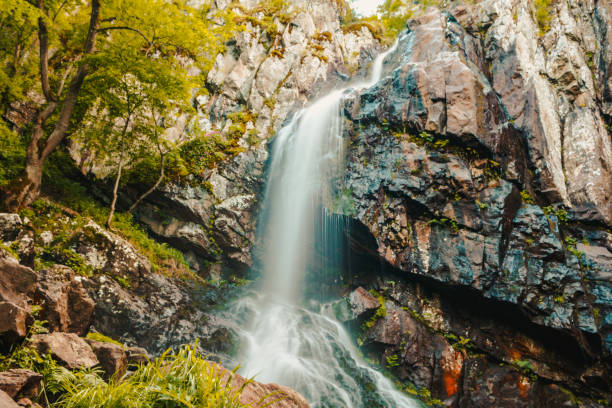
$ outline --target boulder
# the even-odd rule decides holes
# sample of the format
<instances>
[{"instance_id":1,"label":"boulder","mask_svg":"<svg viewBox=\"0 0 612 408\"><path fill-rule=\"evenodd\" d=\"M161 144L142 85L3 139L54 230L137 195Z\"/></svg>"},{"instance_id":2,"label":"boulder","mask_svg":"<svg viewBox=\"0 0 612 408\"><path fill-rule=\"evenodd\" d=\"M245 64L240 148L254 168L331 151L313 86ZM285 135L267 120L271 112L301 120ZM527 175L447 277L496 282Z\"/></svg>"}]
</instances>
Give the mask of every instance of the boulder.
<instances>
[{"instance_id":1,"label":"boulder","mask_svg":"<svg viewBox=\"0 0 612 408\"><path fill-rule=\"evenodd\" d=\"M94 302L82 286L83 277L76 276L70 268L60 265L56 265L51 268L40 271L35 297L36 301L43 306L41 315L42 319L47 321L50 329L54 331L69 332L84 335L88 330L95 306Z\"/></svg>"},{"instance_id":2,"label":"boulder","mask_svg":"<svg viewBox=\"0 0 612 408\"><path fill-rule=\"evenodd\" d=\"M12 369L4 372L0 372L0 390L4 391L12 398L16 398L18 395L24 397L33 397L37 396L40 389L41 382L43 378L41 374L25 369Z\"/></svg>"},{"instance_id":3,"label":"boulder","mask_svg":"<svg viewBox=\"0 0 612 408\"><path fill-rule=\"evenodd\" d=\"M266 406L272 408L309 408L308 403L300 393L287 387L272 383L266 384L255 381L250 381L236 373L233 373L220 365L216 363L211 362L211 367L222 375L223 381L230 381L230 384L233 389L239 389L244 386L244 388L240 396L240 403L249 406Z\"/></svg>"},{"instance_id":4,"label":"boulder","mask_svg":"<svg viewBox=\"0 0 612 408\"><path fill-rule=\"evenodd\" d=\"M125 353L127 358L127 365L135 365L147 363L149 361L150 357L146 349L139 347L129 347L125 349Z\"/></svg>"},{"instance_id":5,"label":"boulder","mask_svg":"<svg viewBox=\"0 0 612 408\"><path fill-rule=\"evenodd\" d=\"M29 300L34 293L37 277L36 273L30 268L19 264L19 261L10 255L5 251L0 249L0 301L10 302L20 307L25 308Z\"/></svg>"},{"instance_id":6,"label":"boulder","mask_svg":"<svg viewBox=\"0 0 612 408\"><path fill-rule=\"evenodd\" d=\"M343 322L354 322L360 319L366 319L372 315L380 306L379 300L362 287L358 287L346 297L335 302L331 306L333 312L337 319Z\"/></svg>"},{"instance_id":7,"label":"boulder","mask_svg":"<svg viewBox=\"0 0 612 408\"><path fill-rule=\"evenodd\" d=\"M28 323L31 318L27 310L10 302L0 302L0 339L3 339L6 343L11 344L22 339L26 336Z\"/></svg>"},{"instance_id":8,"label":"boulder","mask_svg":"<svg viewBox=\"0 0 612 408\"><path fill-rule=\"evenodd\" d=\"M17 237L23 225L21 218L18 214L12 213L0 213L0 241L6 242L9 241L14 241Z\"/></svg>"},{"instance_id":9,"label":"boulder","mask_svg":"<svg viewBox=\"0 0 612 408\"><path fill-rule=\"evenodd\" d=\"M20 404L19 406L8 394L1 390L0 391L0 407L5 408L20 408Z\"/></svg>"},{"instance_id":10,"label":"boulder","mask_svg":"<svg viewBox=\"0 0 612 408\"><path fill-rule=\"evenodd\" d=\"M87 342L91 347L100 363L100 366L104 372L104 376L106 379L122 377L127 368L128 360L124 349L119 345L107 342L101 342L90 339L86 339Z\"/></svg>"},{"instance_id":11,"label":"boulder","mask_svg":"<svg viewBox=\"0 0 612 408\"><path fill-rule=\"evenodd\" d=\"M92 349L85 340L73 333L54 332L49 334L37 334L31 337L31 344L39 353L44 354L50 353L53 358L69 369L90 368L99 364L98 360Z\"/></svg>"}]
</instances>

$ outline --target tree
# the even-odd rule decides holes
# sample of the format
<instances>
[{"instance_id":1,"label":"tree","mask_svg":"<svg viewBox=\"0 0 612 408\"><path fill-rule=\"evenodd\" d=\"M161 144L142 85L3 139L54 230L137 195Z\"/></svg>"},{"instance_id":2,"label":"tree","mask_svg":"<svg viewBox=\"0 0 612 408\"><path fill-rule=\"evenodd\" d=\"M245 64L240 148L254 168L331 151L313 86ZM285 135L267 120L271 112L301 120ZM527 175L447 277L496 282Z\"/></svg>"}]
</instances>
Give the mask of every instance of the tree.
<instances>
[{"instance_id":1,"label":"tree","mask_svg":"<svg viewBox=\"0 0 612 408\"><path fill-rule=\"evenodd\" d=\"M86 125L77 135L76 140L80 142L82 147L93 153L92 159L116 166L112 200L106 225L110 228L117 201L119 188L124 166L150 154L150 149L159 150L162 162L161 173L163 178L165 160L164 156L165 150L163 136L166 126L173 122L171 118L193 110L190 104L191 95L190 90L194 85L190 83L187 70L173 54L151 56L154 50L142 50L134 46L134 37L110 42L104 55L95 62L96 70L91 76L84 94L94 99L93 106L84 118ZM128 31L119 34L133 37L132 33ZM154 185L158 186L161 180Z\"/></svg>"},{"instance_id":2,"label":"tree","mask_svg":"<svg viewBox=\"0 0 612 408\"><path fill-rule=\"evenodd\" d=\"M182 0L104 0L91 0L86 8L82 2L75 0L14 0L20 5L11 12L2 12L0 29L24 25L37 34L37 47L36 58L25 59L21 50L28 42L22 38L10 44L2 44L5 56L12 47L17 68L14 75L26 78L35 76L18 73L19 68L37 59L38 72L35 87L43 97L44 101L31 125L23 173L5 189L4 205L11 211L29 205L40 194L43 166L45 161L64 139L85 123L82 119L91 109L103 109L108 88L94 88L87 85L94 73L99 75L93 83L104 84L104 80L113 81L110 75L117 75L117 69L122 62L118 57L127 55L117 52L129 50L138 61L162 61L176 67L179 61L188 61L203 74L211 67L215 57L223 48L225 41L232 36L234 27L231 12L218 13L224 24L212 24L206 17L210 7L192 8ZM124 142L130 133L130 122L134 120L134 112L124 117L125 132L110 132ZM186 70L167 70L164 79L186 75ZM108 110L109 116L119 118L118 112ZM5 66L2 70L5 77L11 70ZM82 92L87 86L90 92Z\"/></svg>"}]
</instances>

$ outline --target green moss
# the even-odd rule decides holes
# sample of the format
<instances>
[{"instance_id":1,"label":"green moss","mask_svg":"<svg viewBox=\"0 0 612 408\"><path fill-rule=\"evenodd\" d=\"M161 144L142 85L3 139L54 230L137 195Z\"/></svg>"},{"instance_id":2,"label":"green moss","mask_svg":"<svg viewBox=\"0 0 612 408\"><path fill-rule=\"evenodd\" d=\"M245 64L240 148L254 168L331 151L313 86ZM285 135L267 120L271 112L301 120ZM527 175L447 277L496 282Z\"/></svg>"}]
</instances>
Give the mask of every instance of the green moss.
<instances>
[{"instance_id":1,"label":"green moss","mask_svg":"<svg viewBox=\"0 0 612 408\"><path fill-rule=\"evenodd\" d=\"M480 201L477 199L476 198L475 202L480 209L485 209L489 207L489 205Z\"/></svg>"},{"instance_id":2,"label":"green moss","mask_svg":"<svg viewBox=\"0 0 612 408\"><path fill-rule=\"evenodd\" d=\"M274 110L275 104L276 106L277 101L275 97L269 97L264 100L264 105L268 107L270 110Z\"/></svg>"},{"instance_id":3,"label":"green moss","mask_svg":"<svg viewBox=\"0 0 612 408\"><path fill-rule=\"evenodd\" d=\"M419 388L412 384L408 384L403 388L404 392L414 396L420 400L428 407L444 407L447 405L442 401L432 397L430 389L424 388Z\"/></svg>"},{"instance_id":4,"label":"green moss","mask_svg":"<svg viewBox=\"0 0 612 408\"><path fill-rule=\"evenodd\" d=\"M107 343L111 343L119 346L124 347L122 343L111 338L98 332L88 332L86 336L87 339L90 339L95 341Z\"/></svg>"},{"instance_id":5,"label":"green moss","mask_svg":"<svg viewBox=\"0 0 612 408\"><path fill-rule=\"evenodd\" d=\"M91 276L93 273L93 268L86 264L84 258L73 250L71 249L59 247L54 247L52 248L46 248L43 250L42 257L43 260L64 265L72 269L76 273L82 276Z\"/></svg>"},{"instance_id":6,"label":"green moss","mask_svg":"<svg viewBox=\"0 0 612 408\"><path fill-rule=\"evenodd\" d=\"M535 16L539 28L539 32L540 36L546 34L550 29L550 25L552 9L552 0L534 0Z\"/></svg>"},{"instance_id":7,"label":"green moss","mask_svg":"<svg viewBox=\"0 0 612 408\"><path fill-rule=\"evenodd\" d=\"M527 190L523 190L520 192L520 196L521 198L523 203L528 204L534 205L535 203L534 199L531 196Z\"/></svg>"},{"instance_id":8,"label":"green moss","mask_svg":"<svg viewBox=\"0 0 612 408\"><path fill-rule=\"evenodd\" d=\"M457 219L441 218L434 218L427 221L428 226L429 225L435 225L435 224L444 226L450 228L454 233L458 232L459 228L459 226L456 220Z\"/></svg>"},{"instance_id":9,"label":"green moss","mask_svg":"<svg viewBox=\"0 0 612 408\"><path fill-rule=\"evenodd\" d=\"M552 215L556 216L559 221L563 224L567 223L569 220L569 215L565 209L557 209L551 205L543 207L542 208L543 212L547 215Z\"/></svg>"},{"instance_id":10,"label":"green moss","mask_svg":"<svg viewBox=\"0 0 612 408\"><path fill-rule=\"evenodd\" d=\"M379 319L387 315L387 312L385 304L385 300L383 296L372 290L369 292L378 299L380 305L372 317L362 324L362 329L364 331L373 327Z\"/></svg>"}]
</instances>

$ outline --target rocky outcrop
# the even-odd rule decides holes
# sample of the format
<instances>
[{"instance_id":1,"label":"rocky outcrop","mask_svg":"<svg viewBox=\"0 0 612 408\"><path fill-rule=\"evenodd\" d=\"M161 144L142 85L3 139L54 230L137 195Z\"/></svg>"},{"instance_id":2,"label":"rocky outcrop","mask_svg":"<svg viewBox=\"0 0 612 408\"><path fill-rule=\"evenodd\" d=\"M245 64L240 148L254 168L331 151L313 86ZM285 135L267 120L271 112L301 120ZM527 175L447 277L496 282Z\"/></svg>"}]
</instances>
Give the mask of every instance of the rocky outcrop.
<instances>
[{"instance_id":1,"label":"rocky outcrop","mask_svg":"<svg viewBox=\"0 0 612 408\"><path fill-rule=\"evenodd\" d=\"M227 52L217 56L214 66L207 76L207 87L212 91L210 95L197 97L198 112L197 120L205 128L218 130L224 135L233 124L245 127L239 145L244 151L200 176L207 181L207 186L166 186L150 196L137 212L138 217L156 235L186 253L193 269L214 277L244 273L253 262L251 251L255 238L256 212L263 183L264 167L268 156L266 142L291 113L338 83L349 80L352 74L368 66L379 43L365 25L353 30L344 30L340 25L340 14L336 3L322 0L312 1L292 1L281 13L283 17L274 19L275 34L270 33L263 25L247 22L244 31L237 33L234 39L228 43ZM233 11L256 22L266 17L264 11L258 11L253 2L241 1L241 6ZM252 117L243 124L231 120L231 113L248 112ZM230 7L229 3L219 2L217 8Z\"/></svg>"},{"instance_id":2,"label":"rocky outcrop","mask_svg":"<svg viewBox=\"0 0 612 408\"><path fill-rule=\"evenodd\" d=\"M308 408L309 404L301 394L287 387L272 383L266 384L255 381L250 381L238 374L232 372L220 365L215 363L210 363L216 375L219 375L224 383L229 382L231 388L235 390L242 389L239 400L241 404L249 406L268 406L272 408Z\"/></svg>"},{"instance_id":3,"label":"rocky outcrop","mask_svg":"<svg viewBox=\"0 0 612 408\"><path fill-rule=\"evenodd\" d=\"M42 378L42 375L33 371L25 369L11 369L4 372L0 372L0 389L12 398L16 398L17 396L28 397L33 397L37 396L40 390Z\"/></svg>"},{"instance_id":4,"label":"rocky outcrop","mask_svg":"<svg viewBox=\"0 0 612 408\"><path fill-rule=\"evenodd\" d=\"M46 321L49 328L54 331L70 332L85 336L89 328L93 315L95 303L83 288L83 278L76 275L70 268L60 265L55 265L51 268L38 272L38 279L36 292L34 296L35 301L42 307L41 319Z\"/></svg>"},{"instance_id":5,"label":"rocky outcrop","mask_svg":"<svg viewBox=\"0 0 612 408\"><path fill-rule=\"evenodd\" d=\"M407 24L408 30L400 35L398 47L386 60L387 76L376 85L346 100L348 154L346 178L337 188L348 204L342 210L353 222L351 241L355 251L366 252L385 261L384 271L415 287L404 290L426 304L419 288L426 288L473 317L457 317L450 306L436 310L435 319L425 326L438 331L438 338L422 328L406 308L422 316L430 312L398 292L394 310L388 307L389 322L370 328L367 339L390 353L401 345L400 369L414 383L431 389L435 397L451 398L442 375L449 366L455 378L452 406L533 406L559 391L543 384L550 381L578 392L608 398L611 392L609 359L612 354L612 237L606 229L612 225L612 151L602 88L598 84L607 55L607 28L610 20L607 7L588 2L552 3L550 29L541 31L532 15L532 2L489 0L473 6L458 6L445 13L434 9ZM474 339L477 349L487 351L487 364L470 359L469 353L454 358L442 333ZM470 301L498 312L486 318L469 307ZM468 375L483 368L494 379L485 383ZM527 365L539 380L525 383L526 374L517 365ZM377 272L360 267L363 277ZM501 360L511 368L493 368ZM567 352L577 357L568 361Z\"/></svg>"},{"instance_id":6,"label":"rocky outcrop","mask_svg":"<svg viewBox=\"0 0 612 408\"><path fill-rule=\"evenodd\" d=\"M25 337L29 325L32 321L30 314L30 306L29 301L34 292L36 281L36 275L30 268L20 265L18 260L3 249L0 249L0 347L5 348L12 343Z\"/></svg>"},{"instance_id":7,"label":"rocky outcrop","mask_svg":"<svg viewBox=\"0 0 612 408\"><path fill-rule=\"evenodd\" d=\"M41 354L50 354L60 363L70 369L75 369L90 368L99 364L98 359L86 341L73 333L54 332L47 334L37 334L33 335L30 341L31 346L37 350Z\"/></svg>"},{"instance_id":8,"label":"rocky outcrop","mask_svg":"<svg viewBox=\"0 0 612 408\"><path fill-rule=\"evenodd\" d=\"M123 347L117 344L97 341L90 339L86 339L87 343L90 345L100 364L100 366L103 371L105 380L113 378L117 379L122 377L126 372L128 361L126 354Z\"/></svg>"},{"instance_id":9,"label":"rocky outcrop","mask_svg":"<svg viewBox=\"0 0 612 408\"><path fill-rule=\"evenodd\" d=\"M0 406L7 408L20 408L20 405L19 405L5 392L1 390L0 391Z\"/></svg>"}]
</instances>

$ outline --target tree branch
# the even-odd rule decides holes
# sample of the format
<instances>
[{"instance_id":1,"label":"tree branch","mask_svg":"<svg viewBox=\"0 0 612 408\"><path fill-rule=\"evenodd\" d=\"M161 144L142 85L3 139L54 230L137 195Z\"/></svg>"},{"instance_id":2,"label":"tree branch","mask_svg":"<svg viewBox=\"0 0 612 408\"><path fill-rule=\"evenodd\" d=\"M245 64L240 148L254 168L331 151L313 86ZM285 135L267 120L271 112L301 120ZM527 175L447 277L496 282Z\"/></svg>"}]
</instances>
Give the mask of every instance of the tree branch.
<instances>
[{"instance_id":1,"label":"tree branch","mask_svg":"<svg viewBox=\"0 0 612 408\"><path fill-rule=\"evenodd\" d=\"M160 174L155 184L138 198L132 205L128 210L128 212L132 212L136 208L138 204L154 191L156 190L163 180L165 176L165 154L159 143L158 145L158 149L160 153L161 162L160 164L161 168L160 170Z\"/></svg>"},{"instance_id":2,"label":"tree branch","mask_svg":"<svg viewBox=\"0 0 612 408\"><path fill-rule=\"evenodd\" d=\"M47 101L51 102L57 99L52 95L49 83L48 60L48 29L43 17L42 16L38 18L38 24L39 50L40 56L39 61L41 80L42 91ZM45 14L43 0L38 0L38 8Z\"/></svg>"},{"instance_id":3,"label":"tree branch","mask_svg":"<svg viewBox=\"0 0 612 408\"><path fill-rule=\"evenodd\" d=\"M100 32L114 30L123 30L132 31L140 35L150 46L154 43L145 36L140 30L127 26L114 26L112 27L103 27L98 29L97 31Z\"/></svg>"}]
</instances>

